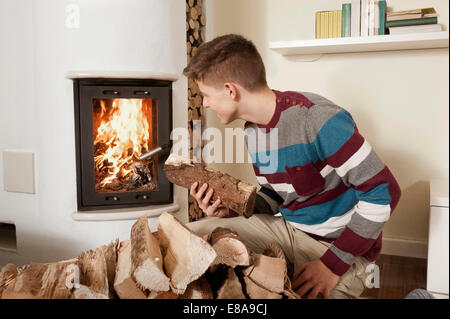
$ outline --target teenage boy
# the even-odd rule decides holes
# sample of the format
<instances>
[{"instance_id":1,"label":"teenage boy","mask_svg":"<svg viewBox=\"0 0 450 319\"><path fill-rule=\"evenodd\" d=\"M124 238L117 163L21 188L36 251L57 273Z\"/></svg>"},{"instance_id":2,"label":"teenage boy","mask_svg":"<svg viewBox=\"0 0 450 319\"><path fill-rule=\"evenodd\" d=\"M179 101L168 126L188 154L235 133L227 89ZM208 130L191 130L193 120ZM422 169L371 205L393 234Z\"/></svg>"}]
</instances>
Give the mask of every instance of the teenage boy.
<instances>
[{"instance_id":1,"label":"teenage boy","mask_svg":"<svg viewBox=\"0 0 450 319\"><path fill-rule=\"evenodd\" d=\"M184 75L196 81L203 96L203 105L215 112L224 125L238 119L245 120L247 147L253 161L253 167L260 187L255 208L255 214L251 218L238 217L220 204L220 199L210 203L214 190L194 182L189 191L208 217L186 225L199 235L209 234L216 227L226 227L235 230L252 251L261 253L269 243L276 242L281 246L288 260L293 266L292 286L299 296L311 298L355 298L360 296L371 273L369 265L375 261L381 250L382 228L391 215L399 200L401 191L393 175L360 133L350 113L327 99L314 93L289 91L282 92L269 88L266 81L264 64L254 44L241 36L231 34L216 38L201 45L189 64L184 70ZM277 146L267 143L264 149L258 148L254 138L249 138L251 134L267 141L271 140L271 134L277 134ZM276 159L275 169L268 170L257 154L263 154Z\"/></svg>"}]
</instances>

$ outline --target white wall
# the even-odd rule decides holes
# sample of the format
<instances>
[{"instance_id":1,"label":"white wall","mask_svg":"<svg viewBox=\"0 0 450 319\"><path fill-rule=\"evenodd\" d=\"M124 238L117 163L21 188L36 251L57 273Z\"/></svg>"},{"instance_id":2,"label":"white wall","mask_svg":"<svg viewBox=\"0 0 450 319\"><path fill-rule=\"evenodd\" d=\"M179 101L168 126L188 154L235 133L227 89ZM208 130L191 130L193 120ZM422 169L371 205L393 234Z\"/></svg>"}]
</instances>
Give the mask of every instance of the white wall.
<instances>
[{"instance_id":1,"label":"white wall","mask_svg":"<svg viewBox=\"0 0 450 319\"><path fill-rule=\"evenodd\" d=\"M328 55L315 62L292 62L267 48L269 41L314 39L314 12L320 10L338 10L344 1L324 0L282 0L214 0L214 32L216 36L231 33L239 33L254 41L265 62L269 86L279 90L294 90L315 92L332 100L352 113L361 132L389 167L400 184L403 194L398 207L384 229L384 238L392 238L426 242L428 237L429 195L429 180L433 178L443 178L448 180L449 150L449 134L448 112L449 98L448 49L382 52ZM388 0L388 6L396 10L434 6L439 14L439 21L447 31L449 4L448 0ZM223 164L216 167L255 184L256 180L250 164ZM207 126L224 128L213 113L207 111ZM242 121L237 121L227 127L242 127Z\"/></svg>"},{"instance_id":2,"label":"white wall","mask_svg":"<svg viewBox=\"0 0 450 319\"><path fill-rule=\"evenodd\" d=\"M186 127L187 119L187 83L181 72L186 63L185 42L185 3L177 0L100 0L96 1L82 0L75 1L47 0L1 0L0 8L0 152L9 149L25 149L35 152L37 194L8 193L0 189L0 222L13 222L16 226L18 253L0 252L0 265L10 262L21 264L37 261L45 262L75 257L84 249L91 249L117 238L128 239L133 221L83 222L73 221L71 215L77 210L76 189L73 82L65 77L69 70L141 71L173 73L181 77L173 85L174 127ZM80 15L80 28L68 28L66 22L66 9L68 4L78 4ZM177 217L183 220L186 212L187 190L175 187L175 201L180 203L181 209ZM154 230L157 221L153 219L149 221ZM0 171L0 181L4 174Z\"/></svg>"}]
</instances>

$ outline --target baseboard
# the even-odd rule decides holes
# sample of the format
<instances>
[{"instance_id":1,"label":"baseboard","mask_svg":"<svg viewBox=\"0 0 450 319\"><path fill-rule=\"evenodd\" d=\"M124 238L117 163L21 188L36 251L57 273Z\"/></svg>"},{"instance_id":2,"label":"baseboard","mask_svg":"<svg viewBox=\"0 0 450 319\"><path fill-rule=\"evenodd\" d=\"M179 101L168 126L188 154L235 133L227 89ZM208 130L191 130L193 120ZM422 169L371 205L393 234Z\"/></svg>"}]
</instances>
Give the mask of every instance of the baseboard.
<instances>
[{"instance_id":1,"label":"baseboard","mask_svg":"<svg viewBox=\"0 0 450 319\"><path fill-rule=\"evenodd\" d=\"M408 257L427 259L428 242L424 241L419 241L409 240L390 238L383 238L383 242L382 247L381 254Z\"/></svg>"}]
</instances>

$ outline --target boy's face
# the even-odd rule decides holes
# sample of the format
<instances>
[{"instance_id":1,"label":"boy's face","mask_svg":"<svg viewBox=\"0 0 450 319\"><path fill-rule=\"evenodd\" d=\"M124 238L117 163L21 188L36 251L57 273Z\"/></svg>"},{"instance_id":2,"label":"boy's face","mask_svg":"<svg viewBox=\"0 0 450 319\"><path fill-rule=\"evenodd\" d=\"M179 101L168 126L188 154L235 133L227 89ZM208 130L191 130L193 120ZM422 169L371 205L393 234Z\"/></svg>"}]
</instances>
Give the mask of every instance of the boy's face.
<instances>
[{"instance_id":1,"label":"boy's face","mask_svg":"<svg viewBox=\"0 0 450 319\"><path fill-rule=\"evenodd\" d=\"M222 124L228 124L237 119L237 103L234 97L235 95L231 94L229 89L225 85L221 88L210 86L206 84L201 81L196 81L203 96L203 107L207 108L211 108L216 114L221 121Z\"/></svg>"}]
</instances>

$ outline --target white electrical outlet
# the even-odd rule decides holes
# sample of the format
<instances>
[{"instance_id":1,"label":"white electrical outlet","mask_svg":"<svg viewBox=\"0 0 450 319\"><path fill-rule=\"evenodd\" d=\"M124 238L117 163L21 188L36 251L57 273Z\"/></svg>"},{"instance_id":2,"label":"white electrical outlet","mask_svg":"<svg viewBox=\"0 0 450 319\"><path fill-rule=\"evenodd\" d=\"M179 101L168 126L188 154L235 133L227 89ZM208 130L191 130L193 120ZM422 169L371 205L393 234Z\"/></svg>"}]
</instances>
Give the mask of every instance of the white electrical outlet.
<instances>
[{"instance_id":1,"label":"white electrical outlet","mask_svg":"<svg viewBox=\"0 0 450 319\"><path fill-rule=\"evenodd\" d=\"M17 192L35 194L34 154L33 152L19 151L3 151L3 174L4 190L10 192Z\"/></svg>"}]
</instances>

